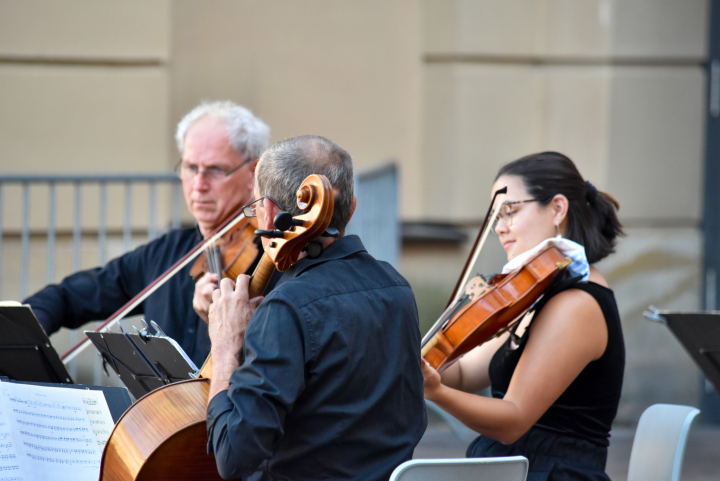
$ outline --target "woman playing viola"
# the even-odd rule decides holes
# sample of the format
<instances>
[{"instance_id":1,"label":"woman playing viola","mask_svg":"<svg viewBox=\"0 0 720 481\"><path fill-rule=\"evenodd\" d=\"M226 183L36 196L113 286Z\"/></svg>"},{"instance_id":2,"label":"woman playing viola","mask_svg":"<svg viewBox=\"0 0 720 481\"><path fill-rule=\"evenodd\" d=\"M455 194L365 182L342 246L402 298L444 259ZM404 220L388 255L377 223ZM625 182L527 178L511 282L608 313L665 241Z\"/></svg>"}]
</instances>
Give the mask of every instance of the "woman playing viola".
<instances>
[{"instance_id":1,"label":"woman playing viola","mask_svg":"<svg viewBox=\"0 0 720 481\"><path fill-rule=\"evenodd\" d=\"M616 215L617 202L584 180L570 159L559 153L545 152L524 157L501 168L492 191L507 186L507 193L494 229L510 261L549 238L560 236L584 247L589 267L582 278L563 282L550 288L532 310L511 331L476 348L440 374L424 362L425 396L481 435L468 447L468 457L523 455L530 460L529 480L608 480L604 472L610 428L616 414L621 390L625 355L619 316L613 294L604 278L592 265L613 252L616 238L623 231ZM489 386L493 392L491 398L474 394Z\"/></svg>"}]
</instances>

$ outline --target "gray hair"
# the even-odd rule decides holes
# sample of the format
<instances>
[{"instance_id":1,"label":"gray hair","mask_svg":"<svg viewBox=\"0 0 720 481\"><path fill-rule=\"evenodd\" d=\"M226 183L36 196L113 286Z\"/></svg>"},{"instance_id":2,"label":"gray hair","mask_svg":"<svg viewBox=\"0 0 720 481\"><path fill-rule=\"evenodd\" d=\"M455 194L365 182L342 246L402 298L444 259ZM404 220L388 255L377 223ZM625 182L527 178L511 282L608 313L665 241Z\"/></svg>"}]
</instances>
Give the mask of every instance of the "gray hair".
<instances>
[{"instance_id":1,"label":"gray hair","mask_svg":"<svg viewBox=\"0 0 720 481\"><path fill-rule=\"evenodd\" d=\"M218 101L214 102L203 102L185 115L178 124L175 137L178 149L182 156L185 138L189 129L201 118L210 115L219 117L224 121L227 131L229 142L235 151L246 159L255 159L259 157L269 144L270 130L268 126L248 109L231 101Z\"/></svg>"},{"instance_id":2,"label":"gray hair","mask_svg":"<svg viewBox=\"0 0 720 481\"><path fill-rule=\"evenodd\" d=\"M256 171L256 177L260 196L268 196L280 203L282 208L294 215L298 215L302 213L297 204L296 192L306 177L312 174L325 175L335 190L334 211L330 226L338 229L341 238L352 214L352 204L354 192L354 185L352 159L349 153L330 140L320 136L306 135L288 139L275 143L264 152Z\"/></svg>"}]
</instances>

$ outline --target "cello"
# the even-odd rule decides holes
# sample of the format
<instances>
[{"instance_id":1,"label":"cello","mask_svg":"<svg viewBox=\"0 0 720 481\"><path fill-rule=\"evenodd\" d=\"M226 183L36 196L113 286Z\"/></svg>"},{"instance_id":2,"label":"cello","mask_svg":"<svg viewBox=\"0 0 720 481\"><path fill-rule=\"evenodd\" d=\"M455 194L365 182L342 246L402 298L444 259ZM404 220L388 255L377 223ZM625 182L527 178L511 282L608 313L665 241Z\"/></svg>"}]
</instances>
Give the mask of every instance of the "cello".
<instances>
[{"instance_id":1,"label":"cello","mask_svg":"<svg viewBox=\"0 0 720 481\"><path fill-rule=\"evenodd\" d=\"M508 274L498 274L485 281L480 275L468 281L471 268L475 263L494 221L498 216L507 187L495 192L492 201L473 247L473 254L467 261L446 309L422 340L421 355L432 367L441 372L469 351L493 337L501 334L518 322L521 317L538 299L564 269L570 265L571 259L564 256L555 246L549 245L533 256L519 268Z\"/></svg>"},{"instance_id":2,"label":"cello","mask_svg":"<svg viewBox=\"0 0 720 481\"><path fill-rule=\"evenodd\" d=\"M214 456L207 454L206 418L209 387L210 358L208 358L198 378L167 385L145 395L129 408L118 421L103 451L100 473L100 481L189 480L220 480ZM297 193L297 204L304 213L288 220L289 213L280 213L276 219L276 227L282 224L288 230L256 231L261 235L272 238L251 280L250 291L251 298L262 292L274 269L285 271L297 260L308 242L321 236L327 229L332 218L334 203L332 187L325 176L310 175L301 185Z\"/></svg>"}]
</instances>

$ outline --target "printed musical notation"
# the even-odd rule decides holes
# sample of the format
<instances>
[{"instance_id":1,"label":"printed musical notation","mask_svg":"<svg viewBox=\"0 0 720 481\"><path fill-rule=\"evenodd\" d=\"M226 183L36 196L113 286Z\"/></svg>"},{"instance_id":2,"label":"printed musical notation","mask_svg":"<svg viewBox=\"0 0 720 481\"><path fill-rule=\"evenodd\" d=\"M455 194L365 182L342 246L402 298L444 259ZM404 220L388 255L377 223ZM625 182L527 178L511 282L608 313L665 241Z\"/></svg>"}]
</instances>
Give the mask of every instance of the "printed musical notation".
<instances>
[{"instance_id":1,"label":"printed musical notation","mask_svg":"<svg viewBox=\"0 0 720 481\"><path fill-rule=\"evenodd\" d=\"M46 419L57 421L82 422L83 418L81 417L73 417L63 416L41 413L22 410L17 409L13 409L14 413L22 415L40 417Z\"/></svg>"},{"instance_id":2,"label":"printed musical notation","mask_svg":"<svg viewBox=\"0 0 720 481\"><path fill-rule=\"evenodd\" d=\"M99 461L85 460L68 459L58 458L53 458L44 456L40 456L28 453L28 457L34 460L57 464L70 465L99 465Z\"/></svg>"},{"instance_id":3,"label":"printed musical notation","mask_svg":"<svg viewBox=\"0 0 720 481\"><path fill-rule=\"evenodd\" d=\"M72 406L63 405L58 403L51 403L43 401L23 399L15 397L9 397L9 402L14 403L23 404L27 406L48 409L55 409L66 410L76 412L81 412L83 408L82 407Z\"/></svg>"},{"instance_id":4,"label":"printed musical notation","mask_svg":"<svg viewBox=\"0 0 720 481\"><path fill-rule=\"evenodd\" d=\"M82 396L83 402L95 436L99 447L102 449L107 441L114 427L113 421L103 393L100 391L87 390L82 392Z\"/></svg>"},{"instance_id":5,"label":"printed musical notation","mask_svg":"<svg viewBox=\"0 0 720 481\"><path fill-rule=\"evenodd\" d=\"M61 481L89 481L98 479L101 453L94 429L95 425L88 416L84 401L87 392L75 389L55 388L0 382L0 418L6 425L0 427L0 481L4 477L27 481L37 479L51 479ZM92 395L88 397L97 403L94 410L102 410L102 405L96 396ZM110 429L114 425L110 418Z\"/></svg>"},{"instance_id":6,"label":"printed musical notation","mask_svg":"<svg viewBox=\"0 0 720 481\"><path fill-rule=\"evenodd\" d=\"M70 426L62 426L41 424L22 420L16 420L18 424L30 427L48 429L52 431L77 432L90 432L89 428L82 426L76 426L78 427Z\"/></svg>"}]
</instances>

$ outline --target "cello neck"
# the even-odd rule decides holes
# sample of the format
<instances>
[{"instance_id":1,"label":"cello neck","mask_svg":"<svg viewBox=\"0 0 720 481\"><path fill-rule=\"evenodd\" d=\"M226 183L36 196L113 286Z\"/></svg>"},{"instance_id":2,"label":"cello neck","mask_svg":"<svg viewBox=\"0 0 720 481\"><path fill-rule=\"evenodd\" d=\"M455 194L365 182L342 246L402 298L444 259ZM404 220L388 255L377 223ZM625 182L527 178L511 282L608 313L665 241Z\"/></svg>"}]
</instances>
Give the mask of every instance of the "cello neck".
<instances>
[{"instance_id":1,"label":"cello neck","mask_svg":"<svg viewBox=\"0 0 720 481\"><path fill-rule=\"evenodd\" d=\"M267 253L264 253L259 262L252 276L248 290L249 294L249 299L260 296L264 292L267 285L274 272L276 267L274 263ZM198 374L200 378L211 379L212 367L212 356L209 354Z\"/></svg>"},{"instance_id":2,"label":"cello neck","mask_svg":"<svg viewBox=\"0 0 720 481\"><path fill-rule=\"evenodd\" d=\"M276 267L274 263L267 253L264 253L259 262L252 276L249 287L249 299L262 295L268 283L274 272Z\"/></svg>"}]
</instances>

